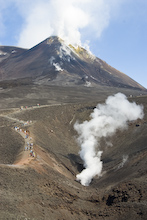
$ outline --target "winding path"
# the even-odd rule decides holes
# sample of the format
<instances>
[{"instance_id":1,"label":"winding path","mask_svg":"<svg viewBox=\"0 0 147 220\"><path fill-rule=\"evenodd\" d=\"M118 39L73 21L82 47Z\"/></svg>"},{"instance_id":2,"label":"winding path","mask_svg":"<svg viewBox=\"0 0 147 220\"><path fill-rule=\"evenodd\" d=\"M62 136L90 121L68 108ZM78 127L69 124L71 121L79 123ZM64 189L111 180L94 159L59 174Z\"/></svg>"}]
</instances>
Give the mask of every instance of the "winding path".
<instances>
[{"instance_id":1,"label":"winding path","mask_svg":"<svg viewBox=\"0 0 147 220\"><path fill-rule=\"evenodd\" d=\"M30 150L31 149L26 150L26 148L30 148L30 145L32 142L33 144L33 139L29 137L32 137L29 135L27 139L26 136L26 135L22 129L19 129L17 132L23 137L25 142L24 149L18 156L14 163L14 165L18 165L17 166L21 165L25 165L29 163L32 159L35 159L35 157L30 156ZM35 152L34 149L34 145L33 148L33 152ZM29 145L28 147L28 142L29 144Z\"/></svg>"},{"instance_id":2,"label":"winding path","mask_svg":"<svg viewBox=\"0 0 147 220\"><path fill-rule=\"evenodd\" d=\"M26 139L26 135L24 131L25 131L25 127L23 128L22 128L23 126L28 124L28 122L26 121L20 120L17 118L12 117L11 114L20 112L21 111L20 109L16 109L16 111L12 113L6 114L0 114L0 116L7 119L15 122L18 123L19 127L18 131L17 129L14 130L18 133L23 137L25 143L24 146L23 150L18 154L20 155L17 155L17 157L14 163L10 165L9 163L8 166L20 166L18 167L29 164L31 160L35 159L35 157L30 156L30 149L26 150L24 149L29 146L26 144L28 143L33 143L33 138L30 139L30 133ZM34 123L29 123L29 125L31 125ZM33 152L34 150L34 145L33 147Z\"/></svg>"},{"instance_id":3,"label":"winding path","mask_svg":"<svg viewBox=\"0 0 147 220\"><path fill-rule=\"evenodd\" d=\"M6 114L1 114L0 116L8 119L18 123L19 127L18 129L15 129L17 133L18 133L21 135L25 142L23 150L18 154L16 159L14 163L10 165L11 164L0 164L2 166L9 166L13 168L13 167L22 168L28 167L28 166L34 169L38 172L40 173L47 172L47 171L45 168L46 166L49 167L54 170L69 178L73 178L73 175L61 161L57 161L52 154L49 154L45 149L40 146L36 145L33 145L33 151L35 154L35 156L34 157L30 156L30 148L29 150L25 150L25 147L27 147L27 142L32 143L33 143L33 139L32 137L30 141L31 134L29 132L28 138L26 138L25 129L24 124L28 122L21 120L20 120L17 118L12 117L13 114L21 111L20 109L16 109L16 111L12 113ZM53 105L52 105L45 105L40 107L53 106ZM33 107L32 109L27 109L22 111L33 110ZM31 126L34 122L32 122L27 125ZM57 104L53 104L55 105L59 105ZM37 108L39 107L34 107Z\"/></svg>"}]
</instances>

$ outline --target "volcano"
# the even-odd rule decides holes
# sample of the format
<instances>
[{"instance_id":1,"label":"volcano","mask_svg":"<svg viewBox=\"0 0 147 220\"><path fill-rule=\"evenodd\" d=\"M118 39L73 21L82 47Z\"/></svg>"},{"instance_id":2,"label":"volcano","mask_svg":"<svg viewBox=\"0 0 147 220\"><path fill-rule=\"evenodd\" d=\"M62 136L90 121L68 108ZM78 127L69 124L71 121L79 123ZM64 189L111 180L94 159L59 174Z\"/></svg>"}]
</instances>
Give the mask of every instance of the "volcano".
<instances>
[{"instance_id":1,"label":"volcano","mask_svg":"<svg viewBox=\"0 0 147 220\"><path fill-rule=\"evenodd\" d=\"M128 88L136 89L145 90L145 88L126 75L112 67L102 60L96 57L92 54L83 48L79 46L75 47L71 45L67 45L61 38L54 36L45 40L39 44L28 50L26 49L11 47L0 47L0 81L9 80L24 79L29 78L33 83L43 85L65 85L70 86L77 85L81 85L89 87L94 87L98 85L115 87Z\"/></svg>"},{"instance_id":2,"label":"volcano","mask_svg":"<svg viewBox=\"0 0 147 220\"><path fill-rule=\"evenodd\" d=\"M60 38L53 36L30 49L26 49L9 46L0 46L0 160L0 219L39 220L80 220L116 220L133 219L146 220L147 212L147 134L147 90L132 79L112 67L83 48L68 45ZM89 186L82 185L77 181L76 176L84 169L85 165L79 154L80 148L77 141L78 135L74 127L77 121L81 124L90 121L90 115L94 113L97 105L104 103L107 97L119 92L124 93L132 104L136 103L142 107L145 116L130 121L131 115L127 122L126 129L117 130L114 135L106 137L104 134L99 141L99 149L102 153L101 160L103 164L102 173L93 177ZM126 110L131 107L125 107L123 103L113 101L114 109L118 108ZM121 116L117 116L117 109L115 114L116 118L115 123L108 117L110 124L117 124ZM96 131L101 132L103 127L107 128L108 124L103 122L99 122L100 128ZM135 108L133 110L129 109L134 116ZM112 112L109 107L108 112ZM90 127L92 132L94 127ZM89 135L86 133L85 138Z\"/></svg>"}]
</instances>

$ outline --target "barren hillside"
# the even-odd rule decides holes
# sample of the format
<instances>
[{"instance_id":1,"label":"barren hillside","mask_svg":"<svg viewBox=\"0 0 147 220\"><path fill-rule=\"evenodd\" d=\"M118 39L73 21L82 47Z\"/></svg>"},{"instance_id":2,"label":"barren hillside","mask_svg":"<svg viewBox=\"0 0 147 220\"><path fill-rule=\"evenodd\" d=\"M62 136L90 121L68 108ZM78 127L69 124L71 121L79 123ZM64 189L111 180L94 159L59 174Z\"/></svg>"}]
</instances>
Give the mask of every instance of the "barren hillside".
<instances>
[{"instance_id":1,"label":"barren hillside","mask_svg":"<svg viewBox=\"0 0 147 220\"><path fill-rule=\"evenodd\" d=\"M127 131L119 131L111 139L107 140L112 142L113 146L107 147L104 140L102 140L101 147L103 151L102 159L103 163L103 175L100 177L95 177L89 187L85 187L76 181L76 174L80 172L83 168L83 162L79 156L79 147L76 141L77 134L73 127L76 120L82 121L88 120L90 114L98 102L90 102L77 104L75 103L49 106L31 107L23 110L17 109L1 110L1 116L0 161L0 172L1 178L0 182L1 192L1 200L0 213L1 219L34 219L38 220L51 219L86 219L84 220L93 219L119 220L128 219L146 219L147 211L147 204L146 200L147 194L146 170L147 152L147 138L146 134L147 130L147 97L143 96L136 98L132 98L133 101L144 105L145 116L143 120L136 121L129 123ZM21 163L24 153L25 138L18 132L13 129L17 126L24 130L29 130L32 139L34 144L35 157L26 161ZM125 157L126 159L124 164L122 163ZM25 125L25 122L31 122Z\"/></svg>"}]
</instances>

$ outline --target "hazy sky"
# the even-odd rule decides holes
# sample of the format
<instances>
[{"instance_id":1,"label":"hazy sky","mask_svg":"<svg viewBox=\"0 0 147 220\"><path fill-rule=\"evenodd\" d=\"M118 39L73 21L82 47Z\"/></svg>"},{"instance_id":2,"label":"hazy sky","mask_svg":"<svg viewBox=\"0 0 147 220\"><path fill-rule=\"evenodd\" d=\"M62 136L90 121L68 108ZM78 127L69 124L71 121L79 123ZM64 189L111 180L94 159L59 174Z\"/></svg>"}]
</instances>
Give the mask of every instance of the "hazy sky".
<instances>
[{"instance_id":1,"label":"hazy sky","mask_svg":"<svg viewBox=\"0 0 147 220\"><path fill-rule=\"evenodd\" d=\"M52 35L56 35L67 41L67 43L78 44L87 48L89 47L92 53L105 61L110 65L126 74L142 85L147 88L147 17L147 0L0 0L0 45L16 46L30 48Z\"/></svg>"}]
</instances>

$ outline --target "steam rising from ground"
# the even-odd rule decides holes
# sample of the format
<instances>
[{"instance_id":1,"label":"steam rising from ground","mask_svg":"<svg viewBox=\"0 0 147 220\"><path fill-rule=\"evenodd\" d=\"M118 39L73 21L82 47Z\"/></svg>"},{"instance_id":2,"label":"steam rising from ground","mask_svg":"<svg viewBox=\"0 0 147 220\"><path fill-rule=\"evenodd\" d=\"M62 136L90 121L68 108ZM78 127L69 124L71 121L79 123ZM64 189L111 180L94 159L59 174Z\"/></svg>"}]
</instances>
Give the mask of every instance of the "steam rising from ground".
<instances>
[{"instance_id":1,"label":"steam rising from ground","mask_svg":"<svg viewBox=\"0 0 147 220\"><path fill-rule=\"evenodd\" d=\"M85 46L85 47L89 44L87 43L92 37L99 38L104 30L108 27L110 21L113 16L118 13L118 9L125 0L61 0L20 0L0 0L1 5L0 10L0 24L1 32L4 32L5 26L5 17L8 16L5 9L9 8L15 8L15 12L20 16L21 24L19 28L19 33L16 34L18 42L18 46L23 47L29 48L34 46L42 41L52 35L56 35L66 41L66 43L74 45ZM12 9L10 12L14 13Z\"/></svg>"},{"instance_id":2,"label":"steam rising from ground","mask_svg":"<svg viewBox=\"0 0 147 220\"><path fill-rule=\"evenodd\" d=\"M47 0L40 0L34 1L28 0L32 2L27 5L30 10L25 11L24 15L25 21L22 31L20 35L18 45L21 46L25 46L26 42L29 47L38 43L52 35L56 35L66 41L67 44L77 45L81 45L81 34L88 33L88 28L91 28L91 31L94 32L97 37L99 37L104 29L108 26L110 15L110 9L114 0L108 0L112 3L105 3L108 1L96 0ZM22 8L22 1L21 4L17 2L18 6Z\"/></svg>"},{"instance_id":3,"label":"steam rising from ground","mask_svg":"<svg viewBox=\"0 0 147 220\"><path fill-rule=\"evenodd\" d=\"M90 116L91 117L90 121L85 121L81 124L77 122L75 123L74 128L77 132L79 134L78 141L81 148L80 156L84 162L84 166L85 168L81 173L76 176L78 181L80 181L82 185L87 186L89 185L93 177L97 175L101 176L102 168L102 163L101 159L102 151L99 150L99 142L102 137L109 137L115 134L116 130L121 129L127 129L127 121L135 120L139 118L142 119L144 114L143 113L143 106L138 105L134 102L132 103L128 101L126 96L122 93L118 93L113 96L109 96L104 104L98 104Z\"/></svg>"}]
</instances>

